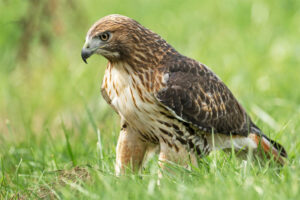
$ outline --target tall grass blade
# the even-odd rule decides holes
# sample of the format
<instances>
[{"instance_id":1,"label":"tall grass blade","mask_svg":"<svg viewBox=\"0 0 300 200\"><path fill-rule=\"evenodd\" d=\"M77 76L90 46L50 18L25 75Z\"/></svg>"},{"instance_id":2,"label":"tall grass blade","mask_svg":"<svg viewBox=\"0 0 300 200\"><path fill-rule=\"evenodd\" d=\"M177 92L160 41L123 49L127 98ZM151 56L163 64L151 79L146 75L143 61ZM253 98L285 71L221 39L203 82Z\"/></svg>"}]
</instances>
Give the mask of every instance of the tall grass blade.
<instances>
[{"instance_id":1,"label":"tall grass blade","mask_svg":"<svg viewBox=\"0 0 300 200\"><path fill-rule=\"evenodd\" d=\"M67 150L70 158L73 164L73 166L76 166L77 163L73 153L72 148L70 144L69 139L68 132L63 122L61 123L64 134L66 140Z\"/></svg>"}]
</instances>

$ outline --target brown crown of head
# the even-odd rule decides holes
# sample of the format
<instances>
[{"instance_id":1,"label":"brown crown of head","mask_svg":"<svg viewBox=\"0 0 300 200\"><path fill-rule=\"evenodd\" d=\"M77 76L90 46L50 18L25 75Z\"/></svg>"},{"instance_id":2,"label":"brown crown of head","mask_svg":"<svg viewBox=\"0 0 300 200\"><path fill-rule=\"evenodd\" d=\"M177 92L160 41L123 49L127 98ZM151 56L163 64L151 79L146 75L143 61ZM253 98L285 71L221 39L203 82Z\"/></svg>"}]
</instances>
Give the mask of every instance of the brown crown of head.
<instances>
[{"instance_id":1,"label":"brown crown of head","mask_svg":"<svg viewBox=\"0 0 300 200\"><path fill-rule=\"evenodd\" d=\"M124 61L130 59L134 59L134 57L138 56L140 60L147 62L147 60L154 59L157 55L161 55L163 51L169 48L169 45L158 35L148 29L144 27L136 21L128 17L120 15L115 14L113 15L109 15L102 18L93 25L89 30L87 34L85 43L81 53L82 59L86 62L87 58L94 54L99 54L107 58L110 62Z\"/></svg>"}]
</instances>

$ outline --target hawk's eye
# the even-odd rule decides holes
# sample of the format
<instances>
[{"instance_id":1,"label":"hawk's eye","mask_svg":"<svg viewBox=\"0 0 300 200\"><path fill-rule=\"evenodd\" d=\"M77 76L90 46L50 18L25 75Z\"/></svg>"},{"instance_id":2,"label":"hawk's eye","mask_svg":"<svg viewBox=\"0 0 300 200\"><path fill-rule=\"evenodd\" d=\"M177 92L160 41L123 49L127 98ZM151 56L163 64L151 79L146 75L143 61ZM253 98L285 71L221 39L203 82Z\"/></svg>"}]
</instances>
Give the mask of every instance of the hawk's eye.
<instances>
[{"instance_id":1,"label":"hawk's eye","mask_svg":"<svg viewBox=\"0 0 300 200\"><path fill-rule=\"evenodd\" d=\"M99 35L100 40L105 41L106 41L110 38L110 34L107 32L103 33Z\"/></svg>"}]
</instances>

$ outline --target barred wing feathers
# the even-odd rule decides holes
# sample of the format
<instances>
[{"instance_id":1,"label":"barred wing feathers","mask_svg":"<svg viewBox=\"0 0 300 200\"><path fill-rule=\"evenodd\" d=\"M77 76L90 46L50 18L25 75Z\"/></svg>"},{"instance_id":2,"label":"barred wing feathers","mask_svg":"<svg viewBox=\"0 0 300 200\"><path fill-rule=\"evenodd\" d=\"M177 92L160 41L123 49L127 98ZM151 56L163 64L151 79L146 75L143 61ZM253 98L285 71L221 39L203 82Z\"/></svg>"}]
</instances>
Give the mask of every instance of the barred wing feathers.
<instances>
[{"instance_id":1,"label":"barred wing feathers","mask_svg":"<svg viewBox=\"0 0 300 200\"><path fill-rule=\"evenodd\" d=\"M201 130L207 132L214 130L215 133L232 134L247 136L251 122L249 118L242 107L238 102L230 91L220 79L210 70L206 66L184 56L176 56L169 60L160 68L164 74L168 74L168 79L165 87L159 91L156 96L159 101L167 108L175 113L176 117L180 118Z\"/></svg>"}]
</instances>

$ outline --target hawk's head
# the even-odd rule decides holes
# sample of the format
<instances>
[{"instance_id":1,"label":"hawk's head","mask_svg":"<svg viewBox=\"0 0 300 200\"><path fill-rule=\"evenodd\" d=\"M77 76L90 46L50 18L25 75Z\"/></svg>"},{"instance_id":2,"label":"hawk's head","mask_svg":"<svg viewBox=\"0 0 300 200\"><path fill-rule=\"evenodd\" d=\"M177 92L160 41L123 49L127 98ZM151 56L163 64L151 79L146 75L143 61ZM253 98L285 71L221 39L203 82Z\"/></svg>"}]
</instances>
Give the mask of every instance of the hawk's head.
<instances>
[{"instance_id":1,"label":"hawk's head","mask_svg":"<svg viewBox=\"0 0 300 200\"><path fill-rule=\"evenodd\" d=\"M86 62L87 58L94 54L99 54L105 57L109 60L113 62L129 59L136 59L141 60L150 59L152 57L156 57L159 55L158 51L165 51L169 45L158 35L154 33L148 29L144 27L136 21L128 17L114 14L104 17L95 23L90 29L87 34L85 43L83 48L81 52L82 59Z\"/></svg>"}]
</instances>

